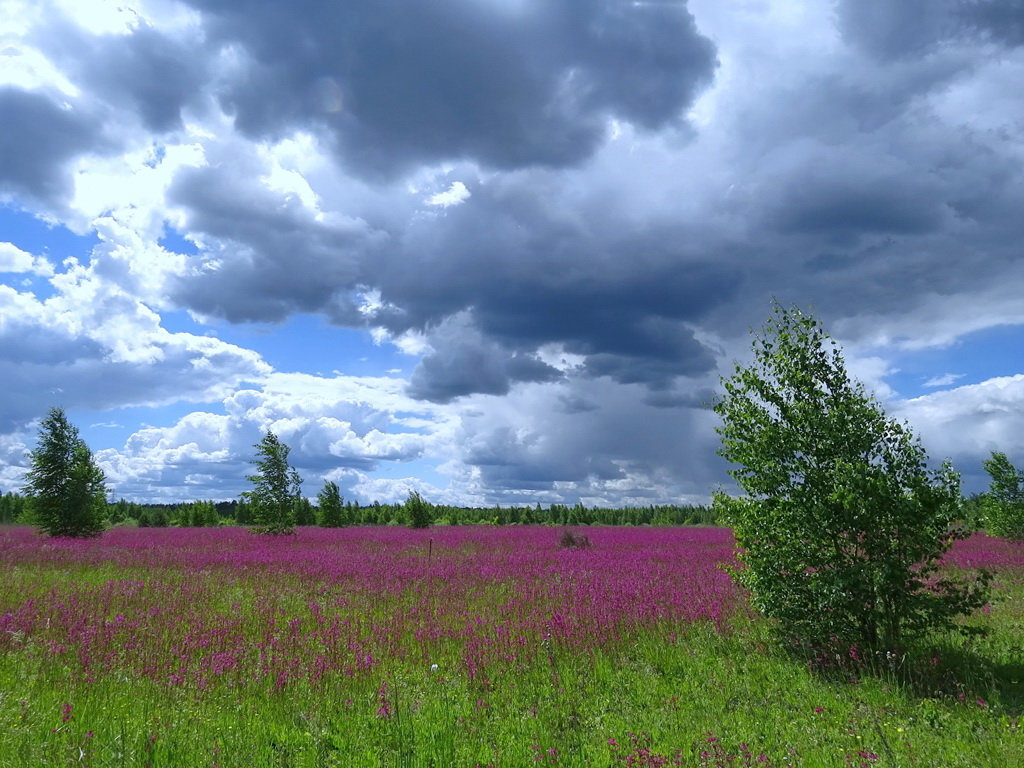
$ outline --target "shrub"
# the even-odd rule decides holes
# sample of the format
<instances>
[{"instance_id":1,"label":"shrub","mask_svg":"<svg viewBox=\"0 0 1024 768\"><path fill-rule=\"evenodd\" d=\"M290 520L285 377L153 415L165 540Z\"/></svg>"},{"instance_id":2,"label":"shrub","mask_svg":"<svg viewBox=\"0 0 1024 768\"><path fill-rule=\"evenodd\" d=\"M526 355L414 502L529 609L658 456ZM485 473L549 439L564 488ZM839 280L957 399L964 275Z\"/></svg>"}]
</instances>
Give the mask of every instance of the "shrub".
<instances>
[{"instance_id":1,"label":"shrub","mask_svg":"<svg viewBox=\"0 0 1024 768\"><path fill-rule=\"evenodd\" d=\"M992 452L990 459L984 461L984 468L991 478L990 488L982 502L982 515L986 529L993 536L1019 539L1024 538L1024 473L1016 469L1005 454L1000 452Z\"/></svg>"},{"instance_id":2,"label":"shrub","mask_svg":"<svg viewBox=\"0 0 1024 768\"><path fill-rule=\"evenodd\" d=\"M989 576L983 572L973 584L938 575L938 561L956 539L968 535L951 527L959 512L959 476L947 462L936 472L926 471L926 453L906 425L889 418L858 382L851 381L836 345L811 316L775 305L775 314L754 341L755 363L722 380L726 392L713 408L722 419L720 455L739 467L730 472L747 496L735 499L716 492L714 506L734 528L742 566L735 575L750 591L757 608L774 620L785 638L816 648L836 644L868 650L897 650L914 637L939 629L967 629L954 620L985 603Z\"/></svg>"},{"instance_id":3,"label":"shrub","mask_svg":"<svg viewBox=\"0 0 1024 768\"><path fill-rule=\"evenodd\" d=\"M575 548L573 549L589 548L592 546L590 540L586 535L574 532L568 529L564 529L561 533L559 540L560 547L565 548Z\"/></svg>"},{"instance_id":4,"label":"shrub","mask_svg":"<svg viewBox=\"0 0 1024 768\"><path fill-rule=\"evenodd\" d=\"M406 520L409 527L414 528L426 528L431 525L433 518L430 506L417 491L410 491L404 505Z\"/></svg>"}]
</instances>

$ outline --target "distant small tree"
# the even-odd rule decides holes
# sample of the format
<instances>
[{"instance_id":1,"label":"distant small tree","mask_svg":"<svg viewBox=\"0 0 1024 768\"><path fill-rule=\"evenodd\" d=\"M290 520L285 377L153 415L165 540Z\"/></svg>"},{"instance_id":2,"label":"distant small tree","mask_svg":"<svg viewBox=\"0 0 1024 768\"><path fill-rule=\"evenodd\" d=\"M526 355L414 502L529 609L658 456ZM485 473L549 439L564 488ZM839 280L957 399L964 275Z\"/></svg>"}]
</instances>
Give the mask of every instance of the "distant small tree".
<instances>
[{"instance_id":1,"label":"distant small tree","mask_svg":"<svg viewBox=\"0 0 1024 768\"><path fill-rule=\"evenodd\" d=\"M179 505L175 511L174 518L174 524L181 527L216 527L221 524L221 520L212 501L197 501Z\"/></svg>"},{"instance_id":2,"label":"distant small tree","mask_svg":"<svg viewBox=\"0 0 1024 768\"><path fill-rule=\"evenodd\" d=\"M138 527L155 527L159 528L168 527L170 523L170 518L167 512L167 508L163 506L149 506L141 508L137 518L137 523Z\"/></svg>"},{"instance_id":3,"label":"distant small tree","mask_svg":"<svg viewBox=\"0 0 1024 768\"><path fill-rule=\"evenodd\" d=\"M30 453L31 468L26 475L25 493L30 497L31 515L36 525L51 536L86 537L96 536L103 532L107 513L105 475L95 463L91 452L61 408L52 408L41 424L36 449Z\"/></svg>"},{"instance_id":4,"label":"distant small tree","mask_svg":"<svg viewBox=\"0 0 1024 768\"><path fill-rule=\"evenodd\" d=\"M1004 452L992 452L991 457L983 463L984 468L991 478L990 488L982 502L982 513L986 529L993 536L1019 539L1024 538L1024 473L1014 467Z\"/></svg>"},{"instance_id":5,"label":"distant small tree","mask_svg":"<svg viewBox=\"0 0 1024 768\"><path fill-rule=\"evenodd\" d=\"M422 497L418 491L411 490L405 502L404 507L405 515L408 526L412 528L426 528L430 526L433 521L432 512L430 506Z\"/></svg>"},{"instance_id":6,"label":"distant small tree","mask_svg":"<svg viewBox=\"0 0 1024 768\"><path fill-rule=\"evenodd\" d=\"M811 316L775 305L775 315L754 339L754 362L723 381L725 394L713 408L722 419L720 455L739 467L730 472L747 496L736 499L716 492L713 506L733 527L742 566L737 578L749 589L758 608L775 621L785 637L819 649L836 643L868 650L899 650L910 639L936 629L965 629L955 619L985 604L987 573L970 585L937 575L939 561L954 539L968 535L952 526L960 508L959 476L947 462L935 474L926 471L926 453L906 425L886 417L881 407L847 373L839 349Z\"/></svg>"},{"instance_id":7,"label":"distant small tree","mask_svg":"<svg viewBox=\"0 0 1024 768\"><path fill-rule=\"evenodd\" d=\"M258 469L257 473L246 478L255 485L252 490L243 493L243 497L250 506L254 532L279 535L292 533L295 525L295 505L301 491L301 479L295 469L288 462L289 448L272 432L268 431L260 443L253 445L257 450L257 456L252 462Z\"/></svg>"},{"instance_id":8,"label":"distant small tree","mask_svg":"<svg viewBox=\"0 0 1024 768\"><path fill-rule=\"evenodd\" d=\"M342 497L338 485L332 481L325 481L324 485L318 496L318 522L321 527L341 527L346 525L345 515L346 509L343 505Z\"/></svg>"},{"instance_id":9,"label":"distant small tree","mask_svg":"<svg viewBox=\"0 0 1024 768\"><path fill-rule=\"evenodd\" d=\"M245 501L244 497L240 500L239 500L235 508L235 516L234 520L237 525L242 526L248 526L253 522L251 506Z\"/></svg>"},{"instance_id":10,"label":"distant small tree","mask_svg":"<svg viewBox=\"0 0 1024 768\"><path fill-rule=\"evenodd\" d=\"M295 500L294 505L294 516L295 524L299 526L311 526L316 524L316 513L311 502L306 498L302 496L298 496Z\"/></svg>"}]
</instances>

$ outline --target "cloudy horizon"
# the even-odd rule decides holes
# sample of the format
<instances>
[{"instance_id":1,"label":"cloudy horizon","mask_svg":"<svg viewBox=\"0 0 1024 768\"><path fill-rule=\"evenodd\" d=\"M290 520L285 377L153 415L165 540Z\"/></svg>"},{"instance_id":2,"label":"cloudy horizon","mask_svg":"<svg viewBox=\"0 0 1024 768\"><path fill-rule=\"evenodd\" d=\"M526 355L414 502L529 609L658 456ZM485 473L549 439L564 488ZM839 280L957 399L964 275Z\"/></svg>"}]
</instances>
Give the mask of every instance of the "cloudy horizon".
<instances>
[{"instance_id":1,"label":"cloudy horizon","mask_svg":"<svg viewBox=\"0 0 1024 768\"><path fill-rule=\"evenodd\" d=\"M64 407L96 454L114 497L151 501L235 498L245 487L254 445L268 428L289 445L310 497L332 479L347 499L392 501L417 488L429 501L468 505L705 503L716 486L731 486L708 405L777 301L811 311L842 346L849 369L894 417L907 420L935 463L950 457L971 493L988 486L981 462L995 449L1024 466L1024 12L1015 0L644 0L375 0L274 2L270 0L10 0L0 14L0 371L0 491L19 490L38 421L52 405Z\"/></svg>"}]
</instances>

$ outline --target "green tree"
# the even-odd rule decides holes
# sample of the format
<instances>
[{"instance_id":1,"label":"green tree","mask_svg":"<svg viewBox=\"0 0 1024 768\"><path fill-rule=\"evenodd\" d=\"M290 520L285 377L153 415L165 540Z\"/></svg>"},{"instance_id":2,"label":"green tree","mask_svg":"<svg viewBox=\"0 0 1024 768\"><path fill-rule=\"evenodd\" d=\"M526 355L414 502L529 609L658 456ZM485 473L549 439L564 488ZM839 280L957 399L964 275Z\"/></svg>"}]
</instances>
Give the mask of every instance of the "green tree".
<instances>
[{"instance_id":1,"label":"green tree","mask_svg":"<svg viewBox=\"0 0 1024 768\"><path fill-rule=\"evenodd\" d=\"M42 530L52 536L87 537L99 535L105 529L106 507L105 475L95 463L89 449L61 408L52 408L40 426L37 448L30 454L31 467L26 476L25 493L29 496L33 520Z\"/></svg>"},{"instance_id":2,"label":"green tree","mask_svg":"<svg viewBox=\"0 0 1024 768\"><path fill-rule=\"evenodd\" d=\"M338 485L332 481L325 481L324 485L318 496L318 522L321 527L341 527L346 525L345 515L346 509L343 505L342 497Z\"/></svg>"},{"instance_id":3,"label":"green tree","mask_svg":"<svg viewBox=\"0 0 1024 768\"><path fill-rule=\"evenodd\" d=\"M246 477L255 486L241 495L249 503L254 532L270 534L290 534L294 531L296 502L300 496L302 482L297 472L288 462L289 447L280 441L273 432L268 431L261 441L253 446L257 449L257 457L250 462L256 465L258 473Z\"/></svg>"},{"instance_id":4,"label":"green tree","mask_svg":"<svg viewBox=\"0 0 1024 768\"><path fill-rule=\"evenodd\" d=\"M311 502L305 497L299 496L295 499L294 506L294 518L296 526L311 526L316 524L316 512Z\"/></svg>"},{"instance_id":5,"label":"green tree","mask_svg":"<svg viewBox=\"0 0 1024 768\"><path fill-rule=\"evenodd\" d=\"M433 521L433 515L429 504L422 497L418 491L411 490L404 504L404 509L406 521L409 527L414 528L426 528L430 526Z\"/></svg>"},{"instance_id":6,"label":"green tree","mask_svg":"<svg viewBox=\"0 0 1024 768\"><path fill-rule=\"evenodd\" d=\"M220 518L212 501L197 501L177 506L174 516L174 525L182 527L218 527L221 523Z\"/></svg>"},{"instance_id":7,"label":"green tree","mask_svg":"<svg viewBox=\"0 0 1024 768\"><path fill-rule=\"evenodd\" d=\"M947 462L936 473L926 470L927 455L907 426L887 417L879 404L866 394L862 384L850 380L840 351L812 316L774 304L775 313L754 340L754 362L722 380L725 392L713 408L722 419L720 455L739 467L729 471L746 495L738 499L716 492L713 510L733 526L742 564L736 575L764 614L774 620L785 638L818 649L836 644L877 651L901 650L914 638L937 629L964 629L954 620L985 603L989 575L982 572L972 584L937 576L938 561L956 539L968 535L951 527L959 512L959 476Z\"/></svg>"},{"instance_id":8,"label":"green tree","mask_svg":"<svg viewBox=\"0 0 1024 768\"><path fill-rule=\"evenodd\" d=\"M1019 539L1024 538L1024 473L1016 469L1004 452L992 452L991 457L983 463L984 468L991 478L990 488L982 503L983 509L982 513L987 531L994 536Z\"/></svg>"}]
</instances>

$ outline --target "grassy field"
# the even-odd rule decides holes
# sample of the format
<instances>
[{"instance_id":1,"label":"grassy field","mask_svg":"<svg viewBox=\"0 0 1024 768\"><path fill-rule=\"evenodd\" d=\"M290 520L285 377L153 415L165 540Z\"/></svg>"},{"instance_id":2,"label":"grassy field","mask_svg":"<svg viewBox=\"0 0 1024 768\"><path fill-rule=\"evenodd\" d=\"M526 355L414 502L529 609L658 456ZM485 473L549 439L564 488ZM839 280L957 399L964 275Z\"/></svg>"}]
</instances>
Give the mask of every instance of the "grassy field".
<instances>
[{"instance_id":1,"label":"grassy field","mask_svg":"<svg viewBox=\"0 0 1024 768\"><path fill-rule=\"evenodd\" d=\"M48 541L26 528L0 528L0 767L69 766L468 766L986 766L1024 766L1024 742L1018 722L1024 702L1024 547L980 536L958 543L948 559L949 568L988 566L997 572L994 600L974 621L992 630L986 639L937 638L912 659L867 660L868 673L844 659L830 674L819 674L773 647L764 622L752 615L720 565L731 562L732 538L726 529L587 528L590 549L560 549L557 529L538 527L450 527L419 531L392 528L302 529L293 537L258 537L238 529L114 529L95 541Z\"/></svg>"}]
</instances>

